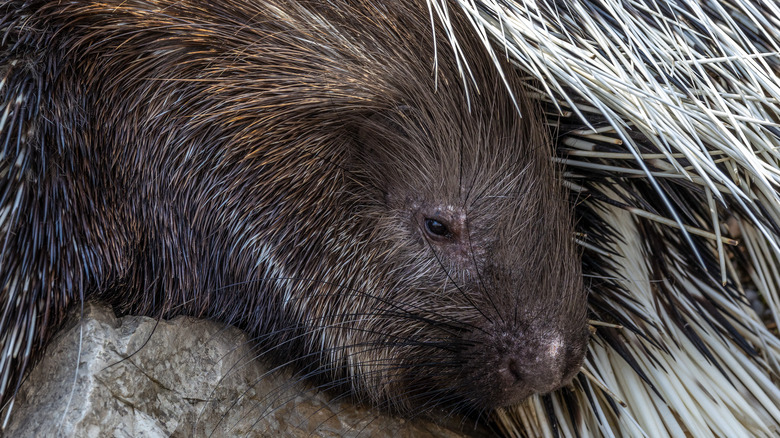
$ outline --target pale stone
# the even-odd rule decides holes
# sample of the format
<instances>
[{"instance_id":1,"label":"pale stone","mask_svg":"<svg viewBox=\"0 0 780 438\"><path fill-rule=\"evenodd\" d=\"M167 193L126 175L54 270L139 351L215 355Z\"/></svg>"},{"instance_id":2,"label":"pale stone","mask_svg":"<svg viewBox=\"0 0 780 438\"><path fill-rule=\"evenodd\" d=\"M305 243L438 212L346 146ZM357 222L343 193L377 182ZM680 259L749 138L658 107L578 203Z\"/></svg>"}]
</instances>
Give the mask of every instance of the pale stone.
<instances>
[{"instance_id":1,"label":"pale stone","mask_svg":"<svg viewBox=\"0 0 780 438\"><path fill-rule=\"evenodd\" d=\"M459 437L463 433L436 423L419 420L408 421L342 400L335 400L293 377L288 371L270 373L248 347L247 336L237 329L211 322L182 317L167 321L131 316L117 319L109 308L87 303L81 324L75 319L62 330L48 348L45 357L28 376L17 397L9 425L1 435L9 437L219 437L242 436L332 437L353 436L388 437ZM478 432L466 426L468 434Z\"/></svg>"}]
</instances>

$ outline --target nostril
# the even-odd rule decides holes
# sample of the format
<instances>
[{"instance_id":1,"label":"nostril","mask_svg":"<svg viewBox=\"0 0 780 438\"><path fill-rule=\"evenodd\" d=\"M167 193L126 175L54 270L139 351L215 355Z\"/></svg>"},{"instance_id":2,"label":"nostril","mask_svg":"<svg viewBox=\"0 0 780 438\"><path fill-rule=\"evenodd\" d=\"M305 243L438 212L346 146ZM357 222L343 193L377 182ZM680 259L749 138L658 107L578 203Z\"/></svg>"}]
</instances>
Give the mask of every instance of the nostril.
<instances>
[{"instance_id":1,"label":"nostril","mask_svg":"<svg viewBox=\"0 0 780 438\"><path fill-rule=\"evenodd\" d=\"M522 368L518 360L514 357L510 357L507 362L507 368L510 376L516 381L520 381L523 379Z\"/></svg>"},{"instance_id":2,"label":"nostril","mask_svg":"<svg viewBox=\"0 0 780 438\"><path fill-rule=\"evenodd\" d=\"M504 357L499 367L498 372L504 386L505 387L513 387L519 385L526 377L520 360L515 357L510 355L511 356Z\"/></svg>"},{"instance_id":3,"label":"nostril","mask_svg":"<svg viewBox=\"0 0 780 438\"><path fill-rule=\"evenodd\" d=\"M535 392L547 392L559 386L562 381L565 365L562 345L548 345L538 346L536 352L515 351L507 354L501 359L499 369L499 376L505 388L523 389Z\"/></svg>"}]
</instances>

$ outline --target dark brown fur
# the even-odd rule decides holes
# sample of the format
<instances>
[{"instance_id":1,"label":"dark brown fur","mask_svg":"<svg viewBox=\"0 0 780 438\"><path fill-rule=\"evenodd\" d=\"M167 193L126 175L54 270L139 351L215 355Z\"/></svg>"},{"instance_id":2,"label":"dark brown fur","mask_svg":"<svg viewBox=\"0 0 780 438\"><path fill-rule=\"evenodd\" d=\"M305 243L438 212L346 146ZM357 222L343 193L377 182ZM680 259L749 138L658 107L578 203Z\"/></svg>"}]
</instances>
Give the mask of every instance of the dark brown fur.
<instances>
[{"instance_id":1,"label":"dark brown fur","mask_svg":"<svg viewBox=\"0 0 780 438\"><path fill-rule=\"evenodd\" d=\"M68 308L86 299L106 300L121 312L165 316L186 314L233 323L257 336L262 347L271 348L280 364L289 362L321 381L335 382L374 403L396 410L442 407L479 411L516 402L532 393L550 391L569 381L579 368L586 347L586 300L573 241L572 218L549 158L551 149L536 109L522 95L518 78L508 75L524 118L519 118L509 92L463 18L453 15L454 33L470 69L465 70L437 18L434 29L424 1L385 2L362 0L319 2L232 0L219 2L118 0L103 2L11 1L0 7L0 78L0 111L9 113L0 134L0 240L3 244L0 265L3 401L11 398L26 366L38 356ZM448 227L440 236L431 232L431 218Z\"/></svg>"}]
</instances>

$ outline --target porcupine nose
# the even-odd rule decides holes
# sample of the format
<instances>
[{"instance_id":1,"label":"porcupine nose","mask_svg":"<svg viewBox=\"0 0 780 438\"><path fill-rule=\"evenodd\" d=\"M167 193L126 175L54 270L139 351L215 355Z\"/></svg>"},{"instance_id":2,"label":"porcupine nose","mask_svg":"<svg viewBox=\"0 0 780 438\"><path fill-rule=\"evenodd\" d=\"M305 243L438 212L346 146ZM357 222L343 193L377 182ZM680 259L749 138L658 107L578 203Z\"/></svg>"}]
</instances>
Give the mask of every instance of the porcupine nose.
<instances>
[{"instance_id":1,"label":"porcupine nose","mask_svg":"<svg viewBox=\"0 0 780 438\"><path fill-rule=\"evenodd\" d=\"M569 325L562 323L560 319L553 321L548 318L542 321L537 318L531 323L516 322L512 324L496 325L482 329L468 342L471 348L462 350L463 370L459 388L480 406L503 407L515 404L534 394L544 394L555 390L569 383L580 370L587 347L588 330L584 323Z\"/></svg>"},{"instance_id":2,"label":"porcupine nose","mask_svg":"<svg viewBox=\"0 0 780 438\"><path fill-rule=\"evenodd\" d=\"M545 393L553 390L562 385L565 376L572 370L567 369L566 351L563 347L563 338L559 334L541 343L531 343L508 350L499 361L498 375L504 388L509 392L517 392L516 397L523 398L533 393Z\"/></svg>"}]
</instances>

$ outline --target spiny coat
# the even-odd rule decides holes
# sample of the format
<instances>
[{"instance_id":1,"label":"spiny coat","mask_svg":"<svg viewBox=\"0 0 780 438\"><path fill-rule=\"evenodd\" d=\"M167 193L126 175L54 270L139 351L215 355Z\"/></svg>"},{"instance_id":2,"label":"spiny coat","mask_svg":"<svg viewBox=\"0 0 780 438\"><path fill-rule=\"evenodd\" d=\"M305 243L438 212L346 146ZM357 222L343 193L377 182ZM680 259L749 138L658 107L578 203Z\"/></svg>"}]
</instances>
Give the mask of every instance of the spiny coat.
<instances>
[{"instance_id":1,"label":"spiny coat","mask_svg":"<svg viewBox=\"0 0 780 438\"><path fill-rule=\"evenodd\" d=\"M498 75L464 18L454 15L452 28L443 28L423 2L348 0L325 2L272 1L120 0L103 2L11 1L0 7L0 243L0 402L10 401L26 368L37 358L70 307L92 298L107 301L120 312L170 317L179 313L216 319L248 330L281 363L290 363L317 380L334 383L376 404L400 411L438 406L479 412L564 385L579 369L587 339L585 303L578 258L573 247L571 215L550 160L550 145L536 109L523 97L518 77ZM450 44L447 32L457 37L460 46Z\"/></svg>"}]
</instances>

